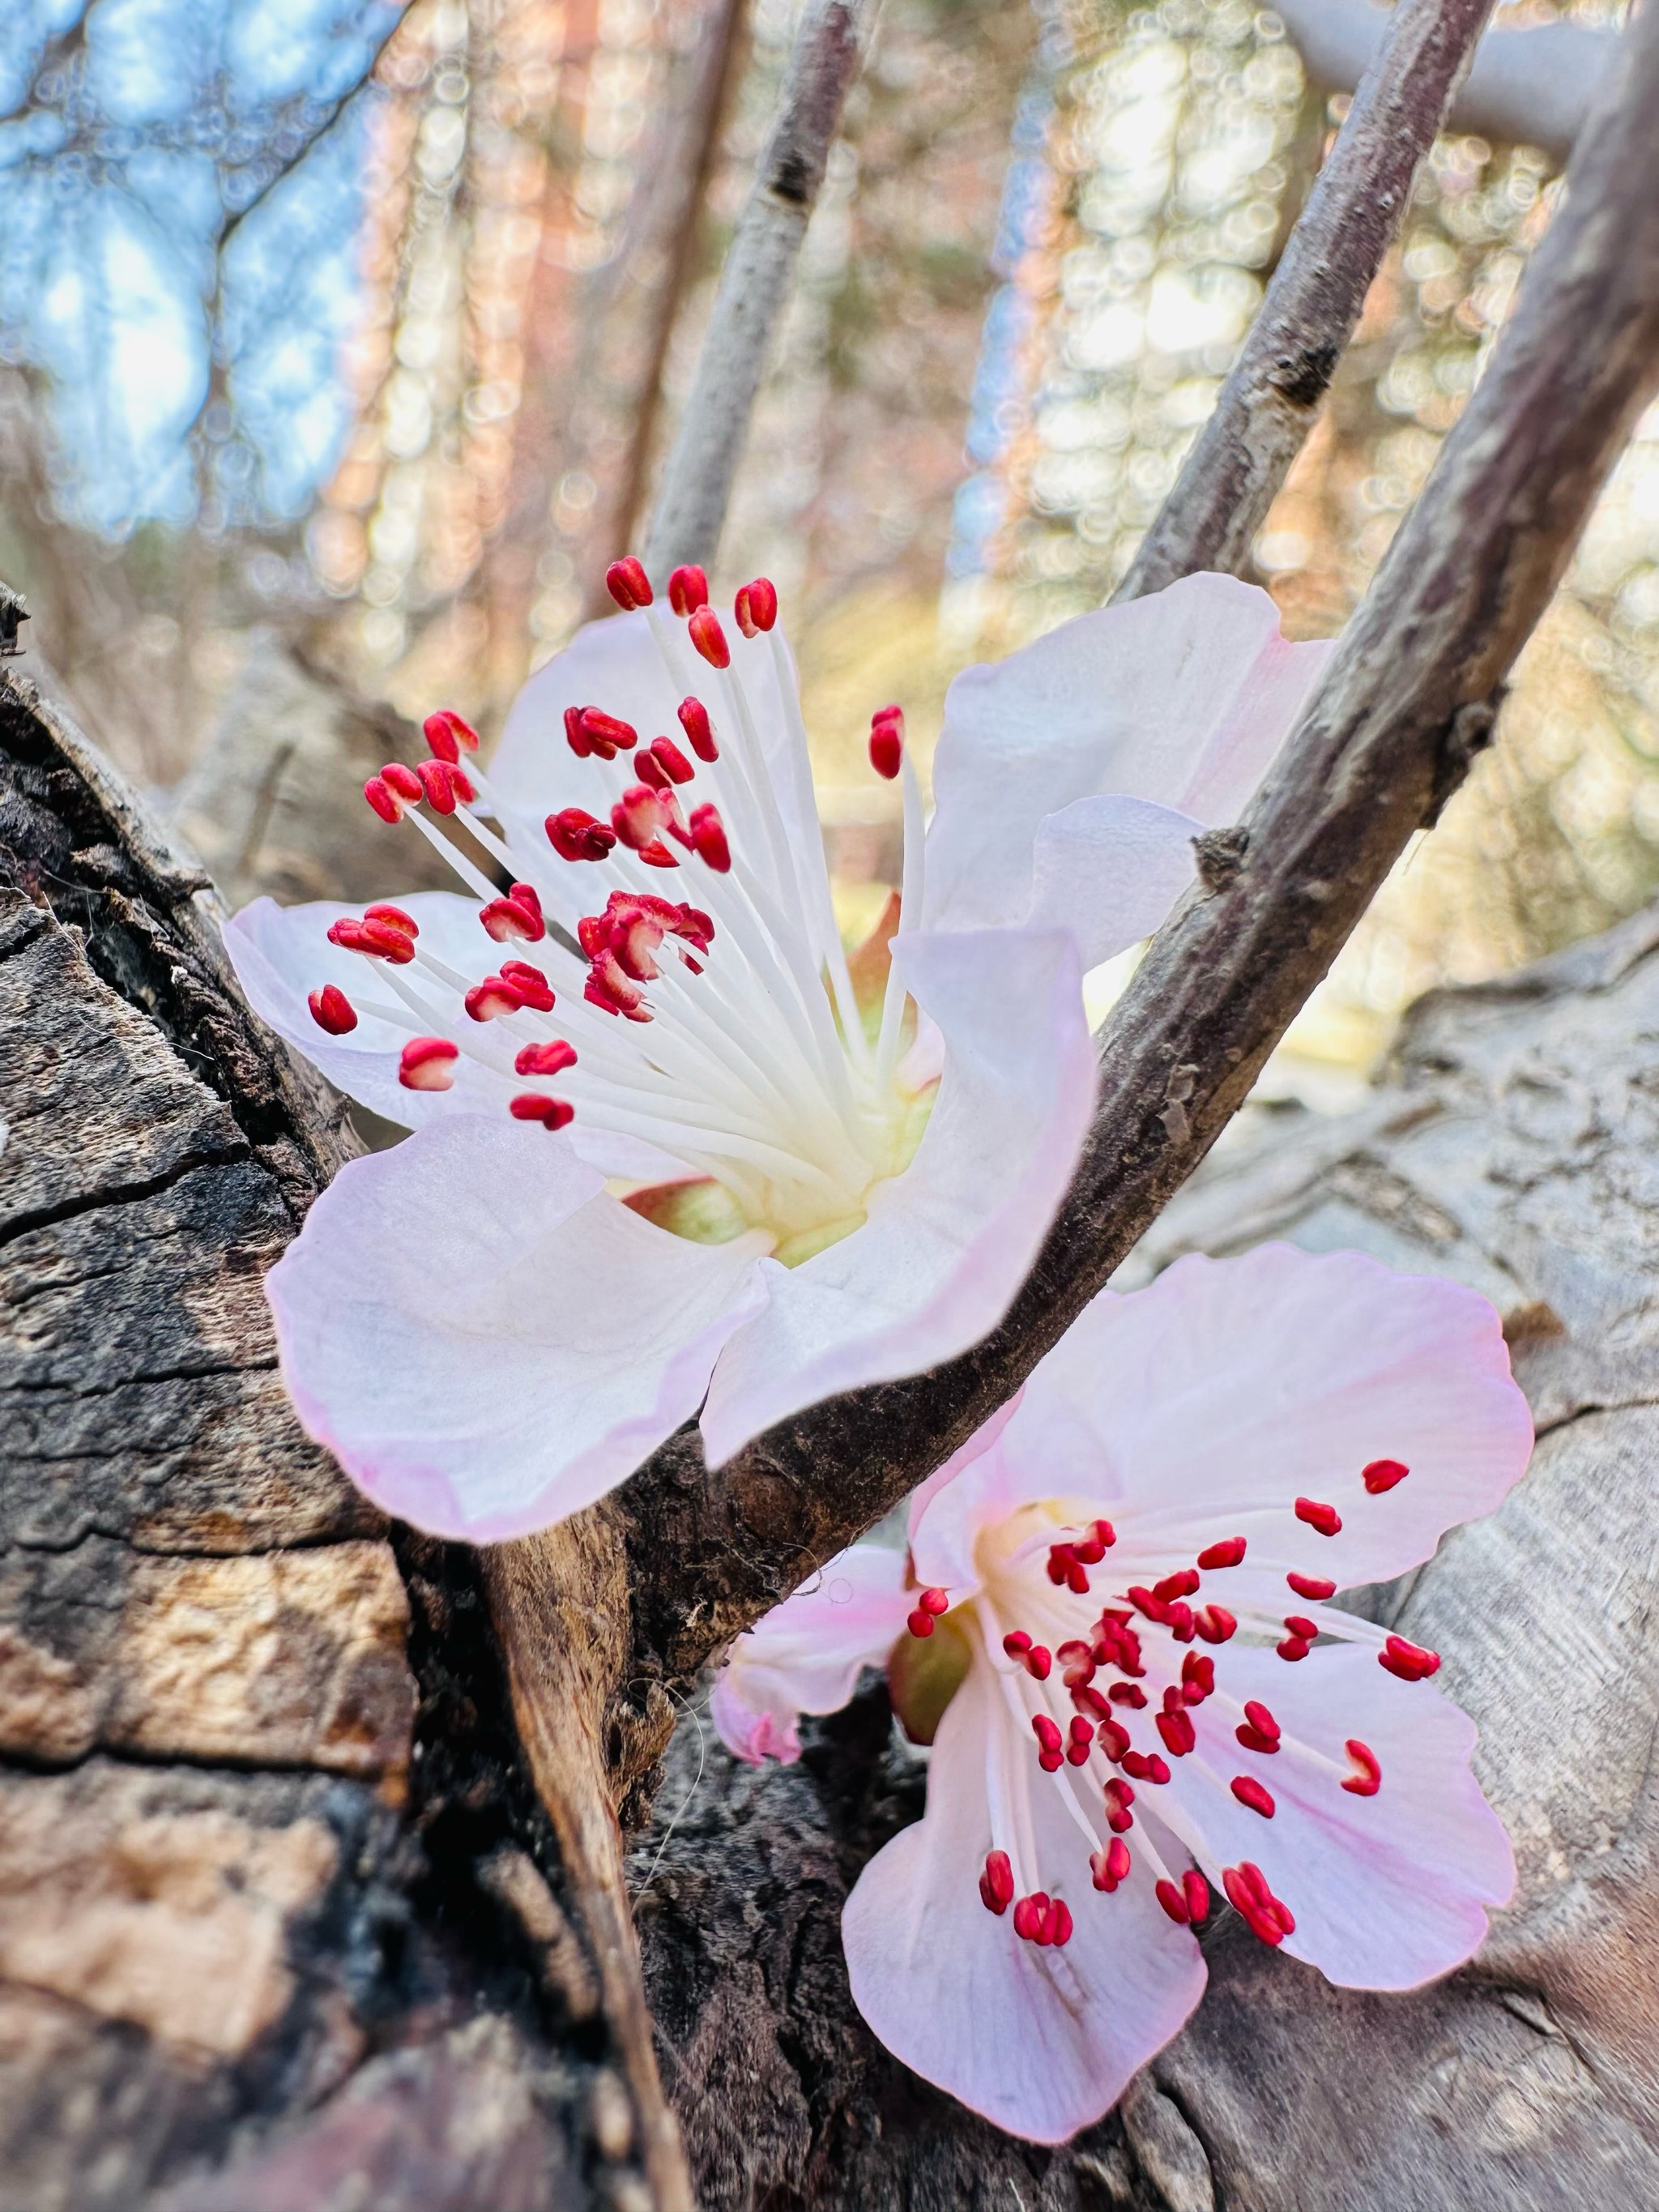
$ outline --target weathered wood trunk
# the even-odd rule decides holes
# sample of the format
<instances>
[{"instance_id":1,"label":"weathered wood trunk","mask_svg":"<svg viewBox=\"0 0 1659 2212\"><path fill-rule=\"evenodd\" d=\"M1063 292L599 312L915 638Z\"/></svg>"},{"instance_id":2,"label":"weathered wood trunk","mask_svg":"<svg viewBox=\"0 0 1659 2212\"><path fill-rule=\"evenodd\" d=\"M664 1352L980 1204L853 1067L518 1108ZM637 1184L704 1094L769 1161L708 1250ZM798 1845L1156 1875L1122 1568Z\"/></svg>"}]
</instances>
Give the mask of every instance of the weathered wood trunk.
<instances>
[{"instance_id":1,"label":"weathered wood trunk","mask_svg":"<svg viewBox=\"0 0 1659 2212\"><path fill-rule=\"evenodd\" d=\"M477 1559L385 1527L297 1431L278 1388L259 1279L348 1146L336 1111L250 1021L226 975L204 879L171 853L60 717L0 677L0 2212L517 2212L672 2203L674 2184L627 2009L628 1951L595 1905L592 1873L562 1859L521 1760ZM632 1864L661 2063L705 2207L1249 2207L1249 2212L1659 2204L1650 1759L1659 1698L1644 1626L1656 1595L1653 1488L1658 1389L1659 921L1645 918L1508 984L1426 1002L1376 1100L1344 1121L1260 1114L1175 1203L1133 1265L1284 1234L1463 1275L1501 1304L1543 1435L1534 1469L1506 1508L1376 1605L1446 1652L1447 1684L1482 1721L1481 1771L1516 1839L1522 1887L1474 1967L1420 1996L1340 1993L1220 1918L1206 2006L1102 2127L1057 2154L1010 2143L915 2081L871 2042L848 2004L836 1923L861 1860L920 1803L921 1769L894 1747L878 1692L817 1729L799 1767L754 1777L683 1725L657 1818Z\"/></svg>"}]
</instances>

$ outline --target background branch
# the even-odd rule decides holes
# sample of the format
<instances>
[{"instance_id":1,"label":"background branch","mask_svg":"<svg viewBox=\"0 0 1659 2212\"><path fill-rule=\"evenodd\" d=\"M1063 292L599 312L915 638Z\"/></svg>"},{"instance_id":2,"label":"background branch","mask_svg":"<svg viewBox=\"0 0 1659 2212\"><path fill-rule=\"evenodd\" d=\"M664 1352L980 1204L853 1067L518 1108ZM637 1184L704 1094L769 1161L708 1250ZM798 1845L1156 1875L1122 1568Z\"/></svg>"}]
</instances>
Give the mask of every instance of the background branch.
<instances>
[{"instance_id":1,"label":"background branch","mask_svg":"<svg viewBox=\"0 0 1659 2212\"><path fill-rule=\"evenodd\" d=\"M1401 0L1369 61L1352 107L1288 241L1237 362L1114 599L1131 600L1200 568L1244 574L1254 540L1307 436L1386 252L1402 222L1417 173L1443 125L1495 0Z\"/></svg>"},{"instance_id":2,"label":"background branch","mask_svg":"<svg viewBox=\"0 0 1659 2212\"><path fill-rule=\"evenodd\" d=\"M781 319L791 295L793 270L823 180L839 120L873 23L878 0L806 0L788 64L777 118L725 262L696 377L665 469L645 555L647 568L659 580L674 565L694 561L712 568L750 415Z\"/></svg>"}]
</instances>

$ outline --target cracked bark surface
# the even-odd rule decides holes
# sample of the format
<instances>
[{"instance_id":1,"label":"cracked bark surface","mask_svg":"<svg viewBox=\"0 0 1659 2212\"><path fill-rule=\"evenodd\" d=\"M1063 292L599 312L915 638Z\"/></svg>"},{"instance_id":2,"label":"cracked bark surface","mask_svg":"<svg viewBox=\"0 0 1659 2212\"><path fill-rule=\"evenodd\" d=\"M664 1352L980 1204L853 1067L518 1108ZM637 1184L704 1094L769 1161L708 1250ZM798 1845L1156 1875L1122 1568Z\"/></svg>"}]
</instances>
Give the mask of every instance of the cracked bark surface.
<instances>
[{"instance_id":1,"label":"cracked bark surface","mask_svg":"<svg viewBox=\"0 0 1659 2212\"><path fill-rule=\"evenodd\" d=\"M756 1773L681 1723L654 1829L635 1851L647 1975L674 2094L706 2212L757 2205L1085 2212L1468 2212L1659 2203L1659 1941L1647 1903L1659 1865L1659 1682L1650 1627L1659 1592L1653 1501L1659 1421L1659 908L1611 933L1496 985L1431 996L1414 1010L1377 1096L1345 1117L1252 1109L1139 1248L1118 1279L1127 1288L1191 1249L1224 1254L1270 1238L1370 1250L1394 1266L1459 1277L1498 1304L1540 1436L1532 1469L1498 1516L1452 1534L1428 1567L1362 1595L1364 1610L1443 1652L1443 1680L1482 1727L1476 1766L1516 1844L1520 1887L1474 1964L1451 1979L1405 1997L1334 1990L1311 1969L1260 1947L1230 1911L1206 1932L1211 1986L1194 2020L1102 2124L1057 2154L1011 2143L907 2075L863 2030L849 2001L836 1922L863 1861L921 1808L923 1769L893 1738L883 1690L805 1729L800 1765Z\"/></svg>"}]
</instances>

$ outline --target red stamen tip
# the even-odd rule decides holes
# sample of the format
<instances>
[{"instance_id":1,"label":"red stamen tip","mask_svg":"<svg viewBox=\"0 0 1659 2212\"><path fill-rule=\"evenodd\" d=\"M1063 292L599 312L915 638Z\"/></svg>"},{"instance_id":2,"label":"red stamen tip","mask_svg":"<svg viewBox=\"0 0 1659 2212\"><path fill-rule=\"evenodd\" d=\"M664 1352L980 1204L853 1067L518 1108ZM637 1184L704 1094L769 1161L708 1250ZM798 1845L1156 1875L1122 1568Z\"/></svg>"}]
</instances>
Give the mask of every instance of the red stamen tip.
<instances>
[{"instance_id":1,"label":"red stamen tip","mask_svg":"<svg viewBox=\"0 0 1659 2212\"><path fill-rule=\"evenodd\" d=\"M1194 1624L1197 1635L1206 1643L1218 1644L1229 1640L1237 1631L1237 1617L1227 1608L1212 1602L1198 1610L1194 1618Z\"/></svg>"},{"instance_id":2,"label":"red stamen tip","mask_svg":"<svg viewBox=\"0 0 1659 2212\"><path fill-rule=\"evenodd\" d=\"M1190 1917L1182 1890L1171 1880L1165 1878L1158 1881L1155 1886L1155 1894L1158 1903L1170 1919L1179 1925L1188 1925Z\"/></svg>"},{"instance_id":3,"label":"red stamen tip","mask_svg":"<svg viewBox=\"0 0 1659 2212\"><path fill-rule=\"evenodd\" d=\"M667 587L667 594L672 610L677 615L689 617L708 603L708 588L706 573L699 565L689 564L676 568L671 574Z\"/></svg>"},{"instance_id":4,"label":"red stamen tip","mask_svg":"<svg viewBox=\"0 0 1659 2212\"><path fill-rule=\"evenodd\" d=\"M1110 1894L1127 1878L1131 1868L1131 1853L1121 1837L1115 1836L1105 1848L1092 1854L1090 1862L1093 1886L1098 1890Z\"/></svg>"},{"instance_id":5,"label":"red stamen tip","mask_svg":"<svg viewBox=\"0 0 1659 2212\"><path fill-rule=\"evenodd\" d=\"M1215 1543L1200 1552L1197 1557L1197 1567L1206 1571L1228 1568L1240 1564L1246 1555L1247 1540L1243 1537L1232 1537Z\"/></svg>"},{"instance_id":6,"label":"red stamen tip","mask_svg":"<svg viewBox=\"0 0 1659 2212\"><path fill-rule=\"evenodd\" d=\"M337 986L330 984L309 994L307 1001L313 1020L328 1034L337 1036L348 1034L357 1026L359 1018L343 992Z\"/></svg>"},{"instance_id":7,"label":"red stamen tip","mask_svg":"<svg viewBox=\"0 0 1659 2212\"><path fill-rule=\"evenodd\" d=\"M1402 1680L1413 1681L1424 1679L1437 1672L1441 1663L1439 1655L1426 1648L1419 1646L1396 1635L1387 1637L1384 1650L1378 1655L1379 1664Z\"/></svg>"},{"instance_id":8,"label":"red stamen tip","mask_svg":"<svg viewBox=\"0 0 1659 2212\"><path fill-rule=\"evenodd\" d=\"M688 635L696 651L715 669L723 670L730 666L730 650L719 619L712 607L703 604L691 614L688 625Z\"/></svg>"},{"instance_id":9,"label":"red stamen tip","mask_svg":"<svg viewBox=\"0 0 1659 2212\"><path fill-rule=\"evenodd\" d=\"M1292 1571L1286 1573L1286 1583L1294 1593L1313 1601L1322 1601L1334 1595L1338 1585L1334 1579L1312 1577Z\"/></svg>"},{"instance_id":10,"label":"red stamen tip","mask_svg":"<svg viewBox=\"0 0 1659 2212\"><path fill-rule=\"evenodd\" d=\"M1273 1819L1275 1810L1275 1802L1271 1794L1263 1784L1250 1776L1240 1776L1233 1778L1230 1785L1231 1793L1237 1801L1266 1819Z\"/></svg>"},{"instance_id":11,"label":"red stamen tip","mask_svg":"<svg viewBox=\"0 0 1659 2212\"><path fill-rule=\"evenodd\" d=\"M678 717L689 742L698 758L707 763L714 763L720 756L708 712L702 702L694 696L689 696L681 702L678 709Z\"/></svg>"},{"instance_id":12,"label":"red stamen tip","mask_svg":"<svg viewBox=\"0 0 1659 2212\"><path fill-rule=\"evenodd\" d=\"M377 775L367 780L362 787L365 799L377 816L390 824L402 820L403 803L389 787L382 776Z\"/></svg>"},{"instance_id":13,"label":"red stamen tip","mask_svg":"<svg viewBox=\"0 0 1659 2212\"><path fill-rule=\"evenodd\" d=\"M717 873L729 872L732 863L729 840L717 808L710 802L693 810L689 818L689 834L693 848L706 865Z\"/></svg>"},{"instance_id":14,"label":"red stamen tip","mask_svg":"<svg viewBox=\"0 0 1659 2212\"><path fill-rule=\"evenodd\" d=\"M922 1609L936 1616L944 1614L949 1608L949 1598L946 1591L942 1588L930 1587L921 1590L918 1603Z\"/></svg>"},{"instance_id":15,"label":"red stamen tip","mask_svg":"<svg viewBox=\"0 0 1659 2212\"><path fill-rule=\"evenodd\" d=\"M1273 1896L1258 1865L1248 1862L1224 1869L1223 1884L1227 1898L1260 1940L1272 1946L1278 1946L1285 1936L1295 1931L1296 1920L1283 1903Z\"/></svg>"},{"instance_id":16,"label":"red stamen tip","mask_svg":"<svg viewBox=\"0 0 1659 2212\"><path fill-rule=\"evenodd\" d=\"M614 831L583 809L571 805L547 817L544 826L549 841L561 858L570 862L602 860L613 849L617 841Z\"/></svg>"},{"instance_id":17,"label":"red stamen tip","mask_svg":"<svg viewBox=\"0 0 1659 2212\"><path fill-rule=\"evenodd\" d=\"M1357 1739L1347 1739L1345 1744L1346 1752L1358 1771L1356 1774L1344 1780L1341 1786L1345 1791L1360 1796L1369 1797L1376 1795L1380 1788L1382 1775L1380 1763L1376 1755L1365 1743Z\"/></svg>"},{"instance_id":18,"label":"red stamen tip","mask_svg":"<svg viewBox=\"0 0 1659 2212\"><path fill-rule=\"evenodd\" d=\"M1362 1480L1366 1492L1372 1495L1380 1495L1390 1490L1407 1477L1410 1468L1403 1463L1389 1459L1382 1459L1369 1463L1362 1471Z\"/></svg>"},{"instance_id":19,"label":"red stamen tip","mask_svg":"<svg viewBox=\"0 0 1659 2212\"><path fill-rule=\"evenodd\" d=\"M578 1056L574 1048L564 1039L526 1044L517 1054L514 1063L515 1073L523 1077L554 1077L576 1064Z\"/></svg>"},{"instance_id":20,"label":"red stamen tip","mask_svg":"<svg viewBox=\"0 0 1659 2212\"><path fill-rule=\"evenodd\" d=\"M525 887L514 885L513 896L492 900L480 909L479 920L489 935L499 944L512 941L534 942L545 936L545 927L538 904L533 908L523 902L519 895Z\"/></svg>"},{"instance_id":21,"label":"red stamen tip","mask_svg":"<svg viewBox=\"0 0 1659 2212\"><path fill-rule=\"evenodd\" d=\"M403 1087L419 1091L439 1091L451 1089L459 1049L453 1042L432 1036L413 1038L401 1048L398 1079Z\"/></svg>"},{"instance_id":22,"label":"red stamen tip","mask_svg":"<svg viewBox=\"0 0 1659 2212\"><path fill-rule=\"evenodd\" d=\"M1304 1498L1297 1498L1294 1507L1296 1517L1323 1536L1332 1537L1340 1531L1342 1522L1334 1508L1329 1504Z\"/></svg>"},{"instance_id":23,"label":"red stamen tip","mask_svg":"<svg viewBox=\"0 0 1659 2212\"><path fill-rule=\"evenodd\" d=\"M638 732L630 723L590 705L579 710L578 725L580 734L591 753L608 762L619 752L632 750L638 743ZM567 715L567 732L570 728Z\"/></svg>"},{"instance_id":24,"label":"red stamen tip","mask_svg":"<svg viewBox=\"0 0 1659 2212\"><path fill-rule=\"evenodd\" d=\"M734 615L740 630L747 639L772 629L776 621L778 605L777 593L771 581L763 576L739 588L734 604Z\"/></svg>"},{"instance_id":25,"label":"red stamen tip","mask_svg":"<svg viewBox=\"0 0 1659 2212\"><path fill-rule=\"evenodd\" d=\"M408 803L418 803L424 795L424 787L416 770L399 762L391 762L385 764L380 772L380 780L402 799Z\"/></svg>"},{"instance_id":26,"label":"red stamen tip","mask_svg":"<svg viewBox=\"0 0 1659 2212\"><path fill-rule=\"evenodd\" d=\"M641 609L653 604L653 593L644 568L637 558L629 556L612 562L605 571L605 586L619 608L626 611Z\"/></svg>"},{"instance_id":27,"label":"red stamen tip","mask_svg":"<svg viewBox=\"0 0 1659 2212\"><path fill-rule=\"evenodd\" d=\"M874 771L887 781L898 776L902 756L905 723L902 709L896 705L879 709L872 717L869 743L869 757Z\"/></svg>"},{"instance_id":28,"label":"red stamen tip","mask_svg":"<svg viewBox=\"0 0 1659 2212\"><path fill-rule=\"evenodd\" d=\"M512 1015L520 1011L524 1003L516 990L499 974L487 977L465 993L464 1005L468 1016L476 1022L483 1023Z\"/></svg>"},{"instance_id":29,"label":"red stamen tip","mask_svg":"<svg viewBox=\"0 0 1659 2212\"><path fill-rule=\"evenodd\" d=\"M934 1632L934 1617L931 1613L919 1607L911 1611L907 1617L907 1626L910 1635L921 1638L931 1638Z\"/></svg>"},{"instance_id":30,"label":"red stamen tip","mask_svg":"<svg viewBox=\"0 0 1659 2212\"><path fill-rule=\"evenodd\" d=\"M462 751L476 752L481 744L478 734L461 716L451 710L441 709L428 716L422 724L422 732L434 756L451 764L458 763Z\"/></svg>"},{"instance_id":31,"label":"red stamen tip","mask_svg":"<svg viewBox=\"0 0 1659 2212\"><path fill-rule=\"evenodd\" d=\"M524 1005L540 1012L550 1012L556 1004L555 995L544 972L532 963L519 959L502 963L501 972L503 980L511 985Z\"/></svg>"},{"instance_id":32,"label":"red stamen tip","mask_svg":"<svg viewBox=\"0 0 1659 2212\"><path fill-rule=\"evenodd\" d=\"M981 1899L988 1910L999 1917L1004 1916L1013 1899L1014 1884L1011 1862L1006 1852L994 1849L987 1856L979 1886Z\"/></svg>"},{"instance_id":33,"label":"red stamen tip","mask_svg":"<svg viewBox=\"0 0 1659 2212\"><path fill-rule=\"evenodd\" d=\"M1196 1869L1187 1870L1182 1878L1182 1890L1189 1920L1195 1924L1208 1917L1211 1901L1208 1885L1204 1877Z\"/></svg>"},{"instance_id":34,"label":"red stamen tip","mask_svg":"<svg viewBox=\"0 0 1659 2212\"><path fill-rule=\"evenodd\" d=\"M694 780L695 769L680 749L665 735L654 739L649 750L651 756L672 784L681 785Z\"/></svg>"},{"instance_id":35,"label":"red stamen tip","mask_svg":"<svg viewBox=\"0 0 1659 2212\"><path fill-rule=\"evenodd\" d=\"M509 1112L515 1120L540 1121L549 1130L556 1131L567 1126L574 1118L574 1109L568 1102L538 1093L527 1092L516 1095L509 1103Z\"/></svg>"}]
</instances>

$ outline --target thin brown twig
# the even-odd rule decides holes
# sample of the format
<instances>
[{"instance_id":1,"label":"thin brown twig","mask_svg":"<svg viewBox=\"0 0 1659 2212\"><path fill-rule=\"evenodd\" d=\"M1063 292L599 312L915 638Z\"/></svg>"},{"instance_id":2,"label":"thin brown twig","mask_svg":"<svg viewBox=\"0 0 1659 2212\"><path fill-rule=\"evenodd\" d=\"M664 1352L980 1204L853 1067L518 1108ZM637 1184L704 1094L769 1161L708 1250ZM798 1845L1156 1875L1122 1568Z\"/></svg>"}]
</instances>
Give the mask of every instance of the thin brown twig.
<instances>
[{"instance_id":1,"label":"thin brown twig","mask_svg":"<svg viewBox=\"0 0 1659 2212\"><path fill-rule=\"evenodd\" d=\"M823 178L845 100L858 71L878 0L806 0L787 67L778 114L725 263L696 377L664 473L645 554L646 568L659 580L682 562L713 563L755 400L792 288L793 272Z\"/></svg>"},{"instance_id":2,"label":"thin brown twig","mask_svg":"<svg viewBox=\"0 0 1659 2212\"><path fill-rule=\"evenodd\" d=\"M1495 0L1401 0L1279 262L1237 362L1114 599L1121 602L1158 589L1198 568L1245 573L1253 541L1306 437L1380 265L1402 222L1414 179L1449 110Z\"/></svg>"},{"instance_id":3,"label":"thin brown twig","mask_svg":"<svg viewBox=\"0 0 1659 2212\"><path fill-rule=\"evenodd\" d=\"M1432 818L1489 734L1508 671L1551 597L1601 488L1659 378L1659 161L1650 122L1659 106L1659 6L1637 17L1574 159L1565 201L1526 275L1510 327L1244 824L1201 841L1203 879L1158 933L1104 1036L1107 1079L1082 1164L1036 1267L1001 1327L975 1350L929 1375L838 1398L771 1431L720 1471L706 1471L695 1429L662 1447L619 1498L629 1534L635 1640L629 1673L684 1680L707 1656L903 1497L1001 1404L1095 1294L1209 1148L1416 829Z\"/></svg>"}]
</instances>

